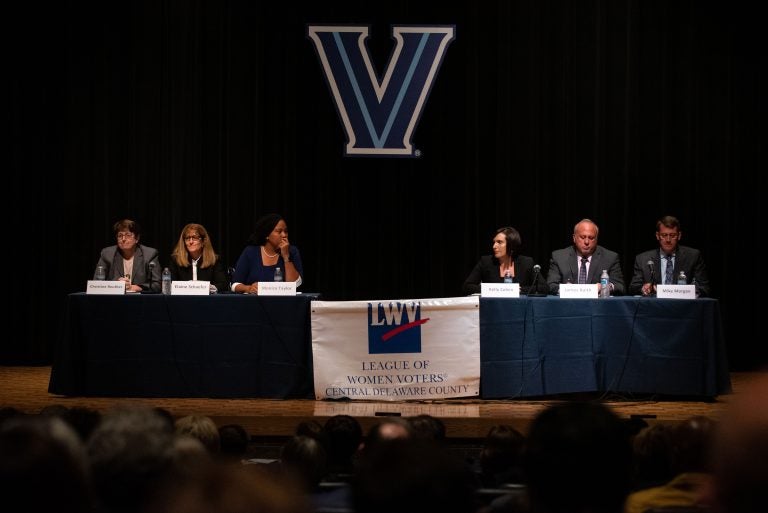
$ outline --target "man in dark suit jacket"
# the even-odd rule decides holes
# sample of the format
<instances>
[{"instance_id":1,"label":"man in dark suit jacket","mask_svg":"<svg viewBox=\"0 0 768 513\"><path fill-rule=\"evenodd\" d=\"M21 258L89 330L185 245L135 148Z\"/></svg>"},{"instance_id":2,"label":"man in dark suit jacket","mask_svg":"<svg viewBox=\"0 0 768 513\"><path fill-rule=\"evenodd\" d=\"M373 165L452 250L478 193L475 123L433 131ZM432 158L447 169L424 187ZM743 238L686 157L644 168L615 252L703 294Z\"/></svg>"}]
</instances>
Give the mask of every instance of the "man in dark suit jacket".
<instances>
[{"instance_id":1,"label":"man in dark suit jacket","mask_svg":"<svg viewBox=\"0 0 768 513\"><path fill-rule=\"evenodd\" d=\"M611 291L612 295L622 295L626 292L618 254L598 245L598 226L589 219L584 219L575 225L573 235L573 246L552 252L547 279L551 294L558 294L560 283L580 283L579 278L582 258L586 258L585 266L587 271L584 283L593 284L599 283L602 270L608 270Z\"/></svg>"},{"instance_id":2,"label":"man in dark suit jacket","mask_svg":"<svg viewBox=\"0 0 768 513\"><path fill-rule=\"evenodd\" d=\"M700 251L696 249L679 245L682 235L679 219L672 216L665 216L657 221L656 238L659 243L659 248L640 253L635 258L633 275L629 289L630 294L636 294L649 295L655 293L655 287L657 283L665 284L667 274L666 269L669 262L667 255L671 256L673 283L678 283L681 270L685 275L687 284L695 283L697 295L703 297L710 296L710 287L706 268ZM652 267L648 262L653 262Z\"/></svg>"}]
</instances>

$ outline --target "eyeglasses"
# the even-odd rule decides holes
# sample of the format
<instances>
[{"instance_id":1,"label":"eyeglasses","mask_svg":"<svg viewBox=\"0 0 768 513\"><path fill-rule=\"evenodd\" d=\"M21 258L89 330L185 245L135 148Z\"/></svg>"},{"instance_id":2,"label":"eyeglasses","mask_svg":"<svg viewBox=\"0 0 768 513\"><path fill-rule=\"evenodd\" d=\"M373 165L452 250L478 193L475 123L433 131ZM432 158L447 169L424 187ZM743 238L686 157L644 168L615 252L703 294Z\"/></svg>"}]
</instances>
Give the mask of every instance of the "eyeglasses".
<instances>
[{"instance_id":1,"label":"eyeglasses","mask_svg":"<svg viewBox=\"0 0 768 513\"><path fill-rule=\"evenodd\" d=\"M660 238L668 240L673 240L678 238L679 237L679 233L658 233L659 238Z\"/></svg>"},{"instance_id":2,"label":"eyeglasses","mask_svg":"<svg viewBox=\"0 0 768 513\"><path fill-rule=\"evenodd\" d=\"M116 237L119 241L121 239L125 240L129 240L134 238L135 236L133 233L129 232L125 233L118 233Z\"/></svg>"},{"instance_id":3,"label":"eyeglasses","mask_svg":"<svg viewBox=\"0 0 768 513\"><path fill-rule=\"evenodd\" d=\"M198 241L202 240L202 237L198 236L185 236L184 239L186 241Z\"/></svg>"}]
</instances>

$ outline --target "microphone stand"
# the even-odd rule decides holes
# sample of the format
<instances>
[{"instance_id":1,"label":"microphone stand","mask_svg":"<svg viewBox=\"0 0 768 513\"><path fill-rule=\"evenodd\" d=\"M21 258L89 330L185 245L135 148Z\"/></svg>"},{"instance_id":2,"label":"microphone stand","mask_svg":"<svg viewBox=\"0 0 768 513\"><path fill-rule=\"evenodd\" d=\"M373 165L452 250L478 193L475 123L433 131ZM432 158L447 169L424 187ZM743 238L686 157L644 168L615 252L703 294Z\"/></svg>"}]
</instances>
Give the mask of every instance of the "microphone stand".
<instances>
[{"instance_id":1,"label":"microphone stand","mask_svg":"<svg viewBox=\"0 0 768 513\"><path fill-rule=\"evenodd\" d=\"M527 295L529 297L546 297L548 294L538 292L537 285L539 279L540 273L540 266L536 265L534 268L534 279Z\"/></svg>"},{"instance_id":2,"label":"microphone stand","mask_svg":"<svg viewBox=\"0 0 768 513\"><path fill-rule=\"evenodd\" d=\"M655 290L656 284L655 274L654 269L655 268L654 263L651 259L647 263L647 264L650 269L651 274L650 279L650 287L649 296L655 296L656 294Z\"/></svg>"},{"instance_id":3,"label":"microphone stand","mask_svg":"<svg viewBox=\"0 0 768 513\"><path fill-rule=\"evenodd\" d=\"M146 270L148 278L148 288L146 291L142 291L142 293L152 294L156 292L152 289L153 280L154 262L150 262L147 264L147 268Z\"/></svg>"}]
</instances>

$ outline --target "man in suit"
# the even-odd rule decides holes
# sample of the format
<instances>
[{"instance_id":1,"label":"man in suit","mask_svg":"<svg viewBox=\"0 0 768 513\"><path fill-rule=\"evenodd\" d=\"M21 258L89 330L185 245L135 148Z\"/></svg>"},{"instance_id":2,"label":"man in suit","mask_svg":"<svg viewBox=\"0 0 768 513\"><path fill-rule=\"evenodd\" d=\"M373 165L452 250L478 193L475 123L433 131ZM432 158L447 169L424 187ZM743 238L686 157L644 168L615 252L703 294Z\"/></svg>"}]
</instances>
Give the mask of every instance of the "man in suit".
<instances>
[{"instance_id":1,"label":"man in suit","mask_svg":"<svg viewBox=\"0 0 768 513\"><path fill-rule=\"evenodd\" d=\"M550 293L557 294L561 283L580 283L595 284L599 283L602 270L608 270L611 291L612 295L624 295L625 287L618 254L598 245L598 236L599 228L594 222L588 219L583 219L574 226L573 239L573 246L552 252L547 279Z\"/></svg>"},{"instance_id":2,"label":"man in suit","mask_svg":"<svg viewBox=\"0 0 768 513\"><path fill-rule=\"evenodd\" d=\"M695 283L697 295L701 297L709 296L710 292L709 282L704 262L699 250L679 245L682 235L679 219L672 216L664 216L656 222L656 238L659 243L659 248L640 253L635 258L633 275L629 289L630 294L641 294L645 296L655 293L655 284L678 283L681 271L685 274L686 284ZM653 265L648 264L653 261Z\"/></svg>"}]
</instances>

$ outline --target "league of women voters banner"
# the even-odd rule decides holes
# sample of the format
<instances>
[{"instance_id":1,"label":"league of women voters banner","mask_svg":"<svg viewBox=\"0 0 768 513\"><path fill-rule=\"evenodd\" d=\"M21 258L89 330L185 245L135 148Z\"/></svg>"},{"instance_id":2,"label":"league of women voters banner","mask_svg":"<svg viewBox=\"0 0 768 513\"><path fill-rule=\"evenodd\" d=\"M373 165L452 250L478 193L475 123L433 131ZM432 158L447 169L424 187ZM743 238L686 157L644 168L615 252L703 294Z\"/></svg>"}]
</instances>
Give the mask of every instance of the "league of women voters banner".
<instances>
[{"instance_id":1,"label":"league of women voters banner","mask_svg":"<svg viewBox=\"0 0 768 513\"><path fill-rule=\"evenodd\" d=\"M469 297L403 300L332 302L316 301L311 303L312 341L315 395L317 399L331 399L346 398L360 400L393 401L436 399L480 396L479 296Z\"/></svg>"}]
</instances>

